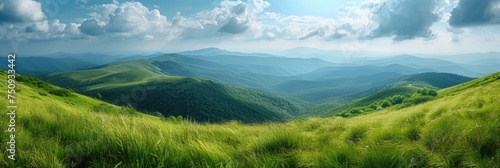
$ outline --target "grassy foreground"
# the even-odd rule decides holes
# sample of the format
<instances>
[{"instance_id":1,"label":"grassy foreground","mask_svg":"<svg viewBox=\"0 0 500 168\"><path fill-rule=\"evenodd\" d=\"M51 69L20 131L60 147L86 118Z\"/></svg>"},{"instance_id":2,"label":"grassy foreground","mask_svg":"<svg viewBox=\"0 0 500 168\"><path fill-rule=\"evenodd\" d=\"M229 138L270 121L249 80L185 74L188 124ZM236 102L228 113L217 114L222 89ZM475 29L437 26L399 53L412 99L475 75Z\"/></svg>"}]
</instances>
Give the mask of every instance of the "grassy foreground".
<instances>
[{"instance_id":1,"label":"grassy foreground","mask_svg":"<svg viewBox=\"0 0 500 168\"><path fill-rule=\"evenodd\" d=\"M500 72L486 78L475 80L459 86L440 91L441 98L417 106L400 109L390 108L350 118L313 118L282 123L270 123L247 125L236 122L230 122L222 124L198 124L186 121L167 120L138 113L130 109L104 104L98 100L79 95L64 97L44 93L38 89L18 83L17 102L19 106L16 121L16 162L9 160L7 151L0 152L0 167L204 167L500 167ZM1 83L0 126L7 128L8 122L6 94L7 87L5 83ZM6 149L9 133L2 131L0 148ZM6 80L5 73L0 76Z\"/></svg>"}]
</instances>

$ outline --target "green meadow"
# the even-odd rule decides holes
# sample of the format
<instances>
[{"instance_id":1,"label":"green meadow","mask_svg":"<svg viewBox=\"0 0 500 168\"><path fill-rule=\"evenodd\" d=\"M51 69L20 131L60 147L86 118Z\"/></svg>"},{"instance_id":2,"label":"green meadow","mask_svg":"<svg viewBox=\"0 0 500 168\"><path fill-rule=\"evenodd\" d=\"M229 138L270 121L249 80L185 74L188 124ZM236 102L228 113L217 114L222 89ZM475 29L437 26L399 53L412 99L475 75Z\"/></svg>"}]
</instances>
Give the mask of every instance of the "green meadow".
<instances>
[{"instance_id":1,"label":"green meadow","mask_svg":"<svg viewBox=\"0 0 500 168\"><path fill-rule=\"evenodd\" d=\"M404 108L394 106L347 118L337 117L296 119L285 122L272 122L253 124L246 124L235 121L220 123L195 123L186 118L153 116L140 113L129 107L120 107L75 93L67 95L52 91L60 88L53 86L39 86L17 82L16 151L15 161L9 160L7 151L0 152L0 167L322 167L493 167L500 167L500 72L456 86L438 91L438 95L434 100ZM0 107L3 111L0 120L1 126L7 128L8 123L6 92L2 92ZM6 149L10 133L2 132L0 148ZM7 90L6 83L0 83L0 90ZM6 73L2 72L0 76L6 80Z\"/></svg>"}]
</instances>

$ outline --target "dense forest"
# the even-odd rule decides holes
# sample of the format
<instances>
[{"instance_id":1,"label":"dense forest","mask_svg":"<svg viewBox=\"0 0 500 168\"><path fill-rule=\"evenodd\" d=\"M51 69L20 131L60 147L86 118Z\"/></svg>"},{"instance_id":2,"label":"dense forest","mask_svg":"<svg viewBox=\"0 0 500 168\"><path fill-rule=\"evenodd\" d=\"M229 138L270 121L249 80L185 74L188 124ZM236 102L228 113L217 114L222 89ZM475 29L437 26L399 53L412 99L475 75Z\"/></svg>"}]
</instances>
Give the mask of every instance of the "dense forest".
<instances>
[{"instance_id":1,"label":"dense forest","mask_svg":"<svg viewBox=\"0 0 500 168\"><path fill-rule=\"evenodd\" d=\"M286 121L292 117L297 115L303 111L303 107L295 102L267 93L250 90L222 84L208 80L204 80L189 78L185 78L180 80L156 82L148 83L141 87L145 89L136 92L138 99L129 98L130 101L120 101L122 95L119 94L134 89L134 86L114 89L84 92L88 95L102 95L103 99L110 102L118 102L118 105L126 105L126 103L130 103L139 110L148 113L160 112L165 116L181 116L201 122L220 122L232 120L236 120L248 123L253 122L276 121Z\"/></svg>"}]
</instances>

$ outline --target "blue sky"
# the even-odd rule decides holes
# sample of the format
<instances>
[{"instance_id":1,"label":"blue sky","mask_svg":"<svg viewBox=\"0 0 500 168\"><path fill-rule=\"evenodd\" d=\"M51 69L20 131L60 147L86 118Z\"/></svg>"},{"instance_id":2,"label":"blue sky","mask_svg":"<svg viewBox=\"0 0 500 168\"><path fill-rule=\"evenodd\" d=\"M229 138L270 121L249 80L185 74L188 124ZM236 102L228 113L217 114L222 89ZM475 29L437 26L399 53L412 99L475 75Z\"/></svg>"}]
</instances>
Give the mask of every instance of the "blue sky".
<instances>
[{"instance_id":1,"label":"blue sky","mask_svg":"<svg viewBox=\"0 0 500 168\"><path fill-rule=\"evenodd\" d=\"M210 47L217 47L229 50L259 52L270 52L284 50L296 47L310 47L328 50L358 50L401 53L446 54L500 51L500 0L304 0L157 0L137 1L115 0L100 1L96 0L2 0L0 4L0 50L4 52L15 52L23 54L42 54L60 52L80 53L85 52L99 53L153 52L188 50Z\"/></svg>"}]
</instances>

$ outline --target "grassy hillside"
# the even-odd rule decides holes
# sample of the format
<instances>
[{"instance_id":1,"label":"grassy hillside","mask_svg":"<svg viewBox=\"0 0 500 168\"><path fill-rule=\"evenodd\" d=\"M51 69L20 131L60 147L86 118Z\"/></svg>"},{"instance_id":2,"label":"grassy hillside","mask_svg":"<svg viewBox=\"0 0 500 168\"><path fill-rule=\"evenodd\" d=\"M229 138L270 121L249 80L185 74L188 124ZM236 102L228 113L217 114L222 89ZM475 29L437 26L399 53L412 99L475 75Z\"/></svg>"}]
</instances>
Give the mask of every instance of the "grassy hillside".
<instances>
[{"instance_id":1,"label":"grassy hillside","mask_svg":"<svg viewBox=\"0 0 500 168\"><path fill-rule=\"evenodd\" d=\"M149 113L154 113L158 112L165 116L180 116L201 122L222 122L230 120L237 120L248 123L271 121L285 121L298 114L303 110L302 106L293 101L277 96L273 96L268 93L226 85L208 80L165 75L162 67L155 66L158 62L150 60L138 60L121 63L117 63L105 66L95 69L76 71L50 75L46 78L51 82L60 86L71 88L80 93L94 97L102 97L102 99L117 105L125 105L130 104L141 111ZM172 58L161 57L164 59L170 59Z\"/></svg>"},{"instance_id":2,"label":"grassy hillside","mask_svg":"<svg viewBox=\"0 0 500 168\"><path fill-rule=\"evenodd\" d=\"M473 79L473 78L468 77L455 74L445 73L427 72L429 73L424 73L412 75L407 76L400 78L398 82L393 85L397 85L403 86L407 85L410 85L422 87L426 87L438 89L441 89L457 85L458 84L464 83L469 81Z\"/></svg>"},{"instance_id":3,"label":"grassy hillside","mask_svg":"<svg viewBox=\"0 0 500 168\"><path fill-rule=\"evenodd\" d=\"M236 122L217 124L199 124L171 119L165 119L136 113L132 109L113 106L94 99L76 94L70 97L63 97L50 94L40 94L40 88L18 83L18 118L16 118L16 163L7 159L6 152L0 153L0 167L192 167L498 167L500 163L500 93L500 72L459 86L440 91L441 98L423 104L399 110L388 108L384 110L350 118L313 118L282 123L270 123L247 125ZM7 104L4 91L0 109L6 109ZM0 141L7 142L8 132L3 132ZM0 115L0 121L8 121L8 115ZM5 83L0 83L0 89L7 90ZM6 143L1 143L0 148L6 149ZM0 73L1 77L6 78L5 73Z\"/></svg>"},{"instance_id":4,"label":"grassy hillside","mask_svg":"<svg viewBox=\"0 0 500 168\"><path fill-rule=\"evenodd\" d=\"M327 87L318 87L322 89L315 95L326 95L329 93L334 93L338 95L328 97L327 101L318 104L311 108L310 113L317 114L324 116L330 116L343 110L361 107L366 107L375 102L380 102L387 98L398 95L409 98L420 88L440 89L449 87L463 83L471 80L474 78L465 77L460 75L445 73L436 73L432 72L403 76L396 73L386 73L350 78L342 78L331 80L330 86L338 85L340 91L331 90L327 90ZM308 89L298 89L303 92L311 94L311 92L304 92Z\"/></svg>"}]
</instances>

